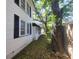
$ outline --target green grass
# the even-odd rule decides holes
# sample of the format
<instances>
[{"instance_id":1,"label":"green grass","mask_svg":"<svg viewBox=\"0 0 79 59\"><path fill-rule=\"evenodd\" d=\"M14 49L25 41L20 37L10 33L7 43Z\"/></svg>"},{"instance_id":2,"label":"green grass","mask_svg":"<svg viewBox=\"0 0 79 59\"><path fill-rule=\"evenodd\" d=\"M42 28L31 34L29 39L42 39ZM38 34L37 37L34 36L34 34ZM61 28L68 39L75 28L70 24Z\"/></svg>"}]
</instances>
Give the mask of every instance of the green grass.
<instances>
[{"instance_id":1,"label":"green grass","mask_svg":"<svg viewBox=\"0 0 79 59\"><path fill-rule=\"evenodd\" d=\"M22 50L22 51L12 58L13 59L49 59L50 55L50 54L47 48L49 43L46 36L44 35L42 35L42 37L41 35L39 39L34 41Z\"/></svg>"},{"instance_id":2,"label":"green grass","mask_svg":"<svg viewBox=\"0 0 79 59\"><path fill-rule=\"evenodd\" d=\"M39 37L39 39L34 41L26 47L20 52L15 56L11 59L56 59L56 57L53 53L52 55L52 52L49 48L50 44L48 40L47 39L46 35L43 35Z\"/></svg>"}]
</instances>

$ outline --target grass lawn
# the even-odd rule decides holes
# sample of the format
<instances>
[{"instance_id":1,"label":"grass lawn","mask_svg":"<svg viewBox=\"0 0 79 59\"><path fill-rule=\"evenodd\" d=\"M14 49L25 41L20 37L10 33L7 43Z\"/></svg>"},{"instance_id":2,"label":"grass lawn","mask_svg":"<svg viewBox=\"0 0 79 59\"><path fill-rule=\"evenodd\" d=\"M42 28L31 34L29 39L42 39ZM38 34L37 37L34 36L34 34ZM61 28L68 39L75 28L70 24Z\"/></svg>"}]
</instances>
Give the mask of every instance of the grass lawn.
<instances>
[{"instance_id":1,"label":"grass lawn","mask_svg":"<svg viewBox=\"0 0 79 59\"><path fill-rule=\"evenodd\" d=\"M48 48L50 44L49 41L48 41L46 36L44 35L42 35L42 37L41 35L39 39L34 41L22 50L22 51L12 58L13 59L57 59L54 54L50 53L53 52L49 49Z\"/></svg>"}]
</instances>

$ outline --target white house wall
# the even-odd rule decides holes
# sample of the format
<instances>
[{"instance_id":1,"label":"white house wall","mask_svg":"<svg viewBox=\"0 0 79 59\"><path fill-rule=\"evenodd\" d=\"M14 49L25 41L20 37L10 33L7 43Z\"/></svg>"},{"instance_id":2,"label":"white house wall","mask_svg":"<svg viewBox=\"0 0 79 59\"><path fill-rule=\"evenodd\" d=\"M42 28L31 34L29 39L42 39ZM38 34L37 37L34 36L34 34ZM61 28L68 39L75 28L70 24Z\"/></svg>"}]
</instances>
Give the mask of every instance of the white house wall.
<instances>
[{"instance_id":1,"label":"white house wall","mask_svg":"<svg viewBox=\"0 0 79 59\"><path fill-rule=\"evenodd\" d=\"M7 8L7 10L6 8L7 12L6 19L7 17L6 24L6 51L7 59L11 59L9 58L12 57L16 54L27 45L32 41L32 35L28 35L14 39L14 14L15 14L19 16L19 21L23 20L24 21L27 23L32 21L32 18L29 17L25 11L22 11L24 10L20 8L22 7L17 6L15 2L13 1L15 0L7 0L7 6L6 4ZM30 4L30 0L28 0L28 1L31 7L32 3L32 1ZM33 6L32 7L33 9ZM33 13L33 10L32 11ZM20 28L20 27L19 26L19 28ZM27 29L26 30L27 32ZM19 31L20 33L20 30ZM20 34L19 33L19 35L20 35Z\"/></svg>"},{"instance_id":2,"label":"white house wall","mask_svg":"<svg viewBox=\"0 0 79 59\"><path fill-rule=\"evenodd\" d=\"M32 15L31 15L33 19L33 14L35 11L35 7L33 3L32 4L32 0L26 0L26 3L27 3L31 6L32 10L31 9L32 14L31 12ZM26 9L27 10L27 6ZM28 4L26 4L26 5L27 5ZM26 11L26 12L27 12L28 11Z\"/></svg>"},{"instance_id":3,"label":"white house wall","mask_svg":"<svg viewBox=\"0 0 79 59\"><path fill-rule=\"evenodd\" d=\"M38 27L34 26L33 27L33 36L35 40L37 40L41 34L41 32L39 35L38 31L39 33ZM40 27L40 29L41 29L41 28Z\"/></svg>"}]
</instances>

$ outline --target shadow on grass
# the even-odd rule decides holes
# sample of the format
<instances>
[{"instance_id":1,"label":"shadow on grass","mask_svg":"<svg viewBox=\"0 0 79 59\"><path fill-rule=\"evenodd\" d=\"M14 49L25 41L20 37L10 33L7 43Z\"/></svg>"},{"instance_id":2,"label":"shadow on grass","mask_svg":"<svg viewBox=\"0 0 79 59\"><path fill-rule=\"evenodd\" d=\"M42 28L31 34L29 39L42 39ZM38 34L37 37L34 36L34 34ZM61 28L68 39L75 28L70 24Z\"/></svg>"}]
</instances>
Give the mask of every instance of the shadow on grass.
<instances>
[{"instance_id":1,"label":"shadow on grass","mask_svg":"<svg viewBox=\"0 0 79 59\"><path fill-rule=\"evenodd\" d=\"M32 43L27 46L15 56L11 59L68 59L66 58L60 58L55 55L56 54L52 52L54 51L52 51L50 46L51 46L48 40L46 35L41 35L38 40L35 40L31 42Z\"/></svg>"},{"instance_id":2,"label":"shadow on grass","mask_svg":"<svg viewBox=\"0 0 79 59\"><path fill-rule=\"evenodd\" d=\"M49 43L47 39L46 35L41 35L38 40L34 40L34 41L30 43L32 44L30 44L21 51L15 56L11 59L52 59L50 57L50 53L47 48L48 48Z\"/></svg>"}]
</instances>

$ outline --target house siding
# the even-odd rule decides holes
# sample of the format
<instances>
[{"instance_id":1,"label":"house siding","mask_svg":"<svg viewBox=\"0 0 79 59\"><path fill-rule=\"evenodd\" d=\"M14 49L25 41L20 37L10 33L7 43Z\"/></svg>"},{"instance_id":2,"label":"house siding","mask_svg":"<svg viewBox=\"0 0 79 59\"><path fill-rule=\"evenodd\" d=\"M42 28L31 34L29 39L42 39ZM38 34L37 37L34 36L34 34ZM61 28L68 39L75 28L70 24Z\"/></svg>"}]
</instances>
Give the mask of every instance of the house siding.
<instances>
[{"instance_id":1,"label":"house siding","mask_svg":"<svg viewBox=\"0 0 79 59\"><path fill-rule=\"evenodd\" d=\"M7 1L6 8L7 6L6 12L7 10L6 20L7 18L6 25L6 58L9 59L10 59L15 55L27 45L32 41L32 33L31 35L27 35L27 33L23 36L20 35L21 30L19 30L19 37L15 39L14 38L14 14L18 15L19 17L19 29L21 29L21 20L25 21L26 25L29 21L30 24L33 19L31 18L33 17L30 18L27 13L26 10L27 12L26 8L28 7L25 7L25 11L19 6L13 1L15 0L7 0L6 3ZM27 1L29 2L31 7L32 7L31 10L33 16L33 12L34 8L32 3L31 0L27 0L24 1L27 3ZM27 31L27 27L25 30ZM21 0L19 0L19 1L20 1ZM31 3L30 4L30 2L31 2ZM26 5L26 4L25 4L25 5Z\"/></svg>"}]
</instances>

